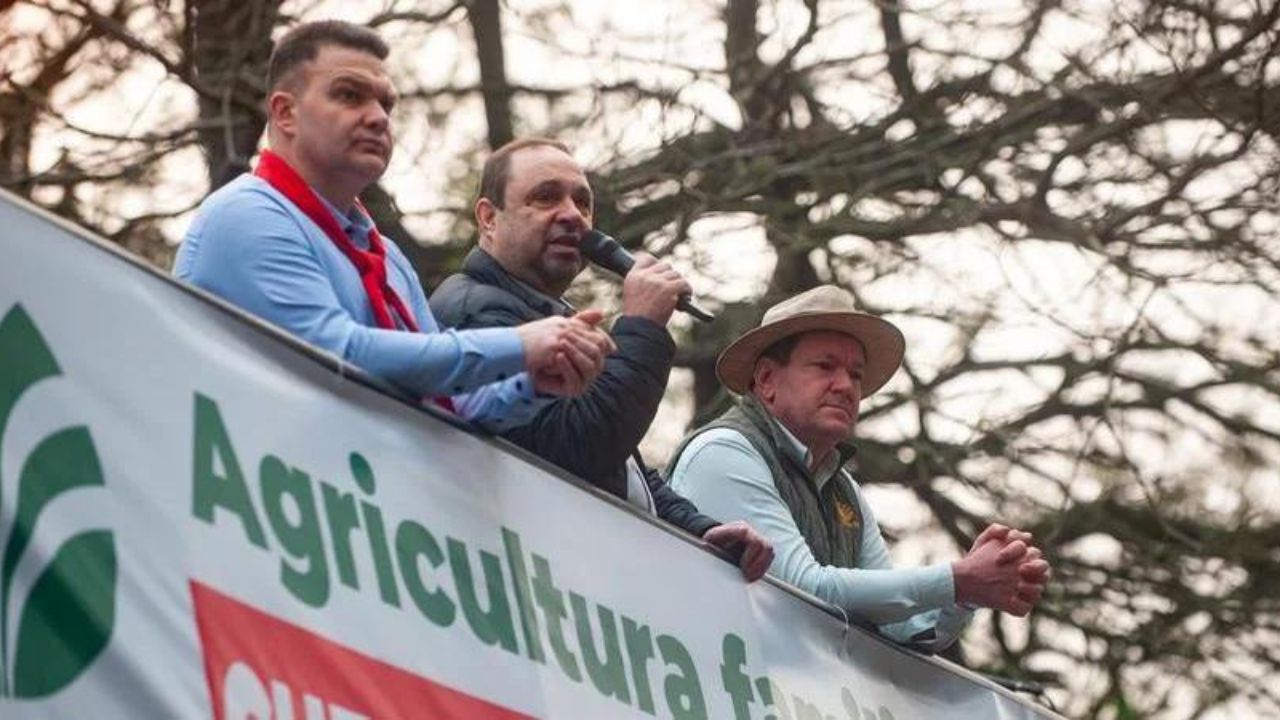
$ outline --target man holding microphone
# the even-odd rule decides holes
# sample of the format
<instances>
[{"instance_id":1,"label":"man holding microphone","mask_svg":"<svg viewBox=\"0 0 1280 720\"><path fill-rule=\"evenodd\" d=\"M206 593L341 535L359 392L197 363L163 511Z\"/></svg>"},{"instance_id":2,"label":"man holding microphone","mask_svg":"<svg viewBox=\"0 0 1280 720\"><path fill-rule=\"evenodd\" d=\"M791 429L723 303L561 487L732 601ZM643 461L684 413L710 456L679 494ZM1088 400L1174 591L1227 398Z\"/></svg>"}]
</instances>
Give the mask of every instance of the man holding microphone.
<instances>
[{"instance_id":1,"label":"man holding microphone","mask_svg":"<svg viewBox=\"0 0 1280 720\"><path fill-rule=\"evenodd\" d=\"M772 559L772 548L746 523L719 524L670 489L656 471L644 467L635 451L655 415L665 389L676 347L665 326L681 298L690 291L687 281L669 265L642 252L623 282L622 313L610 332L618 350L606 358L602 374L578 397L557 399L540 410L529 422L502 432L505 438L581 477L597 487L667 521L738 557L744 576L750 581L762 576ZM594 197L584 172L564 144L549 139L529 138L514 141L495 151L485 162L475 212L479 233L478 247L467 256L462 272L447 279L432 296L431 307L443 324L468 329L510 326L574 313L562 296L586 264L581 245L593 225Z\"/></svg>"}]
</instances>

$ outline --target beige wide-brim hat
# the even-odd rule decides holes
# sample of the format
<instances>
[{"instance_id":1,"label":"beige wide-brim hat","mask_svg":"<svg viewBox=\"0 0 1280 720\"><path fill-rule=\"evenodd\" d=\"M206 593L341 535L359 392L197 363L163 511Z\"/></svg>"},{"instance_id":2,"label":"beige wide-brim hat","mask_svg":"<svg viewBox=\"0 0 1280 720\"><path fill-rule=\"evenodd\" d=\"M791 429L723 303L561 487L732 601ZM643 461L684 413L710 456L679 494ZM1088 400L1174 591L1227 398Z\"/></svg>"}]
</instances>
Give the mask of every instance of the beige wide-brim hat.
<instances>
[{"instance_id":1,"label":"beige wide-brim hat","mask_svg":"<svg viewBox=\"0 0 1280 720\"><path fill-rule=\"evenodd\" d=\"M716 372L722 383L735 393L744 394L750 385L757 359L768 347L789 336L810 331L833 331L852 336L862 344L866 356L862 386L863 397L869 396L883 386L902 364L905 348L905 338L896 326L878 317L856 311L852 294L838 287L825 284L776 304L767 310L759 326L743 335L727 347L718 359Z\"/></svg>"}]
</instances>

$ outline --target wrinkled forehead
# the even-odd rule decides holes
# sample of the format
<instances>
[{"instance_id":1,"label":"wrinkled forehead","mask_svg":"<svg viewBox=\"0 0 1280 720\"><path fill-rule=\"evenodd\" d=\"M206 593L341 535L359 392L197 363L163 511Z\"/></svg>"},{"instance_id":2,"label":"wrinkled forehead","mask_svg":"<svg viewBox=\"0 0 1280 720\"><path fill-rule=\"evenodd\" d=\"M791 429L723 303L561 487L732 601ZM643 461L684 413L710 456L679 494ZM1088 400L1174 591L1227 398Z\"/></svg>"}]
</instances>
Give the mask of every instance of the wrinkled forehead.
<instances>
[{"instance_id":1,"label":"wrinkled forehead","mask_svg":"<svg viewBox=\"0 0 1280 720\"><path fill-rule=\"evenodd\" d=\"M549 145L538 145L519 149L510 156L510 163L505 191L509 198L513 191L517 192L549 182L558 183L570 189L584 188L590 190L589 184L582 168L572 156L557 148Z\"/></svg>"}]
</instances>

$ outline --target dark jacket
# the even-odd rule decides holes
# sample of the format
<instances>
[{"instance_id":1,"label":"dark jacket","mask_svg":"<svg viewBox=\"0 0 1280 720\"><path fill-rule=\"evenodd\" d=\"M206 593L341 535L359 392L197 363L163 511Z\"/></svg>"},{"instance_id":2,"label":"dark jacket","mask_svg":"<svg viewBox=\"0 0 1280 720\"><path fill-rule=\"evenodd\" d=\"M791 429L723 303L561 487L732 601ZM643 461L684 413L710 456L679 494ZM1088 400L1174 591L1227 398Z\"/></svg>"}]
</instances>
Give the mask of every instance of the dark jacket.
<instances>
[{"instance_id":1,"label":"dark jacket","mask_svg":"<svg viewBox=\"0 0 1280 720\"><path fill-rule=\"evenodd\" d=\"M675 348L667 329L645 318L624 315L616 320L611 334L619 350L607 357L602 373L580 397L560 398L548 404L530 423L503 433L503 437L618 497L626 497L625 462L634 452L657 412L667 382ZM430 298L431 311L442 325L461 329L518 325L553 315L569 316L574 311L565 301L542 294L507 273L492 257L477 247L465 259L462 272L448 277ZM718 524L666 485L657 471L642 466L659 517L698 536Z\"/></svg>"}]
</instances>

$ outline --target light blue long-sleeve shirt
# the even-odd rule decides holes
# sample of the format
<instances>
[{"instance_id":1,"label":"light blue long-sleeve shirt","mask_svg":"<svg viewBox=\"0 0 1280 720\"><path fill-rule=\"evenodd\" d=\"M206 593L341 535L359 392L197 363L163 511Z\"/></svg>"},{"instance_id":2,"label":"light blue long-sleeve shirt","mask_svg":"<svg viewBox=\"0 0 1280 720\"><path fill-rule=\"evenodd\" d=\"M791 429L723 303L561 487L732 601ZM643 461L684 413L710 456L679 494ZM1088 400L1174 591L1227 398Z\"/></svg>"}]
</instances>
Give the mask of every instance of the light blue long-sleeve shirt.
<instances>
[{"instance_id":1,"label":"light blue long-sleeve shirt","mask_svg":"<svg viewBox=\"0 0 1280 720\"><path fill-rule=\"evenodd\" d=\"M388 281L412 313L419 333L377 328L371 305L355 266L313 221L277 190L254 175L243 175L209 196L202 204L177 254L173 274L213 293L368 372L421 397L451 395L461 416L495 431L527 422L547 401L538 398L525 370L522 343L514 329L441 330L431 313L411 264L391 240L384 238ZM343 214L325 202L351 240L366 250L371 222L358 208Z\"/></svg>"},{"instance_id":2,"label":"light blue long-sleeve shirt","mask_svg":"<svg viewBox=\"0 0 1280 720\"><path fill-rule=\"evenodd\" d=\"M952 643L964 629L972 613L954 603L954 579L948 562L917 568L893 568L887 545L857 483L846 477L855 492L863 520L860 550L855 569L822 565L815 558L775 485L769 467L747 438L733 429L715 428L696 436L683 451L669 479L671 487L695 503L701 511L722 521L745 520L770 540L776 554L768 572L776 577L810 593L831 604L864 617L879 626L881 631L898 642L917 641L939 651ZM784 449L808 466L810 455L798 438L774 421L792 446ZM816 474L831 481L844 470L831 461Z\"/></svg>"}]
</instances>

